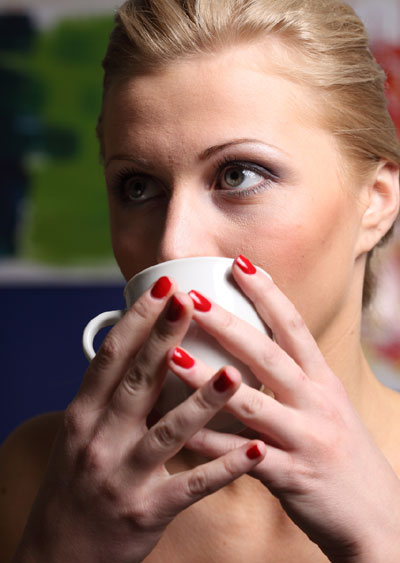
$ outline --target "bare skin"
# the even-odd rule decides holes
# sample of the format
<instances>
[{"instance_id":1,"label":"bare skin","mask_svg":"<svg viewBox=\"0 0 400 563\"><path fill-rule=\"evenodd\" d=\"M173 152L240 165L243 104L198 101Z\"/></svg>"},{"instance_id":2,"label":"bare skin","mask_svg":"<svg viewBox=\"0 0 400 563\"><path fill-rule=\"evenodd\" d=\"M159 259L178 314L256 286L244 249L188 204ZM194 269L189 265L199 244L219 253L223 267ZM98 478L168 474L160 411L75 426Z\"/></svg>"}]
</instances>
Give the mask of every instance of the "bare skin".
<instances>
[{"instance_id":1,"label":"bare skin","mask_svg":"<svg viewBox=\"0 0 400 563\"><path fill-rule=\"evenodd\" d=\"M398 210L398 170L383 161L363 185L352 185L340 168L342 156L333 137L310 118L310 93L274 74L255 44L177 65L155 75L136 78L111 87L106 104L105 121L106 178L109 189L112 240L115 256L126 279L153 263L191 255L246 256L269 272L275 283L245 275L235 263L234 277L274 332L276 342L255 334L228 317L214 303L208 314L195 311L188 296L178 294L186 314L183 324L176 325L162 355L170 370L206 395L215 409L226 407L262 437L260 457L251 464L243 454L248 439L203 431L199 413L196 419L199 431L185 437L190 451L181 447L164 462L169 475L178 476L207 459L235 462L237 475L191 506L181 507L155 543L142 551L146 561L300 561L328 561L321 549L344 544L348 529L358 552L346 559L343 551L331 561L396 561L400 552L392 520L400 516L399 453L400 397L377 382L364 358L359 340L361 295L365 255L390 227ZM23 552L17 561L23 563L40 552L38 520L46 513L42 506L46 494L58 500L50 476L61 476L66 445L87 434L96 412L95 438L103 455L132 431L133 403L128 409L119 389L126 389L126 368L110 356L110 341L107 354L103 350L89 368L82 389L64 423L62 414L28 424L6 443L2 453L9 469L2 479L6 491L1 510L6 515L15 508L13 530L7 530L5 552L12 556L40 481L53 437L61 429L47 479L26 542L34 547ZM206 384L212 374L197 358L192 370L182 370L171 360L190 316L240 357L252 352L246 363L253 363L261 382L274 391L276 399L258 393L255 398L233 370L234 389L219 400ZM138 320L124 318L113 330L125 364L157 340L157 328L146 341L152 325L161 328L165 303L155 303L146 295L146 325L140 345L131 338ZM116 549L115 561L142 561L133 541L131 558ZM159 381L153 380L151 389L141 394L149 409ZM21 500L20 475L24 472L32 477ZM312 484L322 485L311 492L301 477L308 475L314 470ZM77 540L90 555L90 542L84 533ZM137 428L144 433L138 443L149 446L142 419ZM129 170L120 194L115 179ZM44 446L39 455L26 446L35 442ZM62 527L78 538L69 518ZM73 489L85 505L85 488ZM51 547L65 554L69 547L61 543ZM72 493L62 498L65 514ZM247 170L239 184L235 184L239 170ZM139 468L151 458L135 458ZM370 524L378 514L382 528ZM111 376L114 388L103 390ZM373 511L364 499L373 499ZM135 490L128 486L121 495ZM307 501L297 503L298 494ZM66 465L75 463L68 455ZM221 155L229 162L220 164Z\"/></svg>"},{"instance_id":2,"label":"bare skin","mask_svg":"<svg viewBox=\"0 0 400 563\"><path fill-rule=\"evenodd\" d=\"M233 484L210 496L183 512L169 527L151 555L146 558L146 562L163 563L167 560L179 562L191 561L195 563L222 562L240 563L246 559L256 563L297 561L301 563L317 562L328 562L327 558L286 515L276 498L271 495L265 487L250 477L244 476ZM23 531L34 499L38 491L50 453L52 443L63 422L63 412L40 416L24 424L10 438L1 451L0 465L1 477L3 484L1 510L7 513L0 520L7 523L1 538L1 549L5 562L11 560ZM400 478L400 457L397 445L400 441L400 401L398 395L383 387L378 390L380 398L376 411L387 413L372 425L380 447ZM169 470L173 472L196 465L200 458L187 451L170 463ZM224 518L223 514L229 514L229 518ZM246 541L238 541L238 536ZM391 429L387 436L387 428ZM221 537L225 538L221 544Z\"/></svg>"}]
</instances>

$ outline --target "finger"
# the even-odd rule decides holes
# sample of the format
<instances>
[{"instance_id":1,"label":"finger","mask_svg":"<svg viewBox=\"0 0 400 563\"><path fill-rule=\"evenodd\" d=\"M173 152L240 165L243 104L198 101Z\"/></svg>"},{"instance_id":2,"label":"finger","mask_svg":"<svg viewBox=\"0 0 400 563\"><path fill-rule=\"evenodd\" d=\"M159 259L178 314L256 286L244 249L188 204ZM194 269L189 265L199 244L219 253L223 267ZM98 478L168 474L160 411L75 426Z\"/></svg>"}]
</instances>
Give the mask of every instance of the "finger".
<instances>
[{"instance_id":1,"label":"finger","mask_svg":"<svg viewBox=\"0 0 400 563\"><path fill-rule=\"evenodd\" d=\"M168 481L167 486L161 485L160 497L164 500L159 508L168 518L173 516L197 501L211 494L232 482L244 474L253 470L264 458L267 452L266 445L262 441L247 442L247 443L236 449L228 452L221 457L212 461L198 466L194 469L173 475Z\"/></svg>"},{"instance_id":2,"label":"finger","mask_svg":"<svg viewBox=\"0 0 400 563\"><path fill-rule=\"evenodd\" d=\"M166 355L169 349L179 343L185 335L191 320L193 308L190 298L184 293L176 293L170 299L165 310L159 318L146 341L131 361L120 383L114 393L109 408L114 419L118 419L117 425L122 418L127 421L128 427L132 427L132 422L139 420L143 421L148 415L158 396L167 371Z\"/></svg>"},{"instance_id":3,"label":"finger","mask_svg":"<svg viewBox=\"0 0 400 563\"><path fill-rule=\"evenodd\" d=\"M293 462L290 452L270 444L261 437L267 450L267 455L253 468L248 471L249 474L261 481L272 490L289 485L290 473L293 469ZM187 442L186 447L195 453L210 459L220 458L228 453L235 448L246 447L247 440L239 436L227 435L207 429L202 429Z\"/></svg>"},{"instance_id":4,"label":"finger","mask_svg":"<svg viewBox=\"0 0 400 563\"><path fill-rule=\"evenodd\" d=\"M215 414L220 410L237 390L241 383L240 373L234 368L229 366L219 371L214 377L182 403L168 413L153 426L149 430L135 446L131 459L131 465L135 467L136 474L141 471L146 474L163 464L181 450L187 440L212 419Z\"/></svg>"},{"instance_id":5,"label":"finger","mask_svg":"<svg viewBox=\"0 0 400 563\"><path fill-rule=\"evenodd\" d=\"M242 436L219 432L206 428L202 428L186 442L185 447L193 452L210 459L214 459L234 449L242 446L250 441Z\"/></svg>"},{"instance_id":6,"label":"finger","mask_svg":"<svg viewBox=\"0 0 400 563\"><path fill-rule=\"evenodd\" d=\"M191 290L189 294L193 300L195 309L193 318L203 329L217 339L221 346L248 366L257 379L273 392L280 401L291 404L295 402L300 395L307 378L304 372L288 354L275 342L267 335L262 333L254 327L221 307L196 291ZM208 305L204 306L207 300Z\"/></svg>"},{"instance_id":7,"label":"finger","mask_svg":"<svg viewBox=\"0 0 400 563\"><path fill-rule=\"evenodd\" d=\"M109 400L110 396L120 381L131 359L138 351L148 336L156 320L164 308L169 298L176 289L176 284L173 280L163 276L146 291L125 314L121 320L111 329L102 344L98 352L87 370L76 398L78 400L83 400L95 408L101 407Z\"/></svg>"},{"instance_id":8,"label":"finger","mask_svg":"<svg viewBox=\"0 0 400 563\"><path fill-rule=\"evenodd\" d=\"M285 406L264 392L250 387L243 383L237 392L229 399L223 409L232 414L246 426L254 431L261 432L264 436L268 436L269 443L278 444L283 447L295 446L298 440L298 416L296 411ZM194 388L198 388L210 379L211 373L211 368L200 361L191 357L186 351L179 347L170 351L167 356L169 369L188 385ZM179 363L183 357L188 368Z\"/></svg>"},{"instance_id":9,"label":"finger","mask_svg":"<svg viewBox=\"0 0 400 563\"><path fill-rule=\"evenodd\" d=\"M253 303L260 316L271 329L278 344L310 377L319 379L320 373L326 371L325 361L314 339L301 316L289 299L283 294L272 280L261 271L256 269L248 260L241 256L234 261L232 272L235 279L241 289Z\"/></svg>"}]
</instances>

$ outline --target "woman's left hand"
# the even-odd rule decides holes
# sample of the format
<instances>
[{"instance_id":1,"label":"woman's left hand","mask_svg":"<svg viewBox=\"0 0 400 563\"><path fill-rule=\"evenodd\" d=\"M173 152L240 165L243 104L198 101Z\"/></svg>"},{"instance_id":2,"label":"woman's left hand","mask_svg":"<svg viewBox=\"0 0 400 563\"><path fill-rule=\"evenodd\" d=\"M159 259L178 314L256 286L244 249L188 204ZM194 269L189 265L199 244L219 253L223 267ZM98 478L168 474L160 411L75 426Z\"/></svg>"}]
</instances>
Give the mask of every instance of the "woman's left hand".
<instances>
[{"instance_id":1,"label":"woman's left hand","mask_svg":"<svg viewBox=\"0 0 400 563\"><path fill-rule=\"evenodd\" d=\"M392 563L400 560L400 481L363 424L340 381L332 372L301 317L292 304L266 275L259 271L250 275L241 270L236 260L233 267L233 274L242 291L252 300L260 316L272 330L275 341L213 303L208 311L196 311L194 318L199 325L218 340L220 344L249 367L263 385L274 393L274 398L243 383L226 408L267 443L267 455L250 474L265 484L278 499L289 516L332 561L366 563L381 561ZM210 457L219 457L241 444L244 438L203 429L191 440L188 447ZM198 360L188 369L178 366L173 360L174 355L172 350L169 355L169 366L180 378L193 387L200 387L213 371Z\"/></svg>"}]
</instances>

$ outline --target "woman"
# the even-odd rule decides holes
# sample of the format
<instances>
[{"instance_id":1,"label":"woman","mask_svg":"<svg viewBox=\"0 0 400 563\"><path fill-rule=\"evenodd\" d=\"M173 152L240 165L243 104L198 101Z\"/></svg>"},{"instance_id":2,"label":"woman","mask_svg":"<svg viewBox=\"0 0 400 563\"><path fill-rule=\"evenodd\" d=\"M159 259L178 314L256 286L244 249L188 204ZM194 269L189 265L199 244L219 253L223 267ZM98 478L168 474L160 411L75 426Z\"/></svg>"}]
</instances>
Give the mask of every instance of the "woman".
<instances>
[{"instance_id":1,"label":"woman","mask_svg":"<svg viewBox=\"0 0 400 563\"><path fill-rule=\"evenodd\" d=\"M369 299L371 280L369 265L372 250L389 234L398 212L400 151L384 100L384 76L370 55L363 26L350 8L338 0L208 1L146 0L126 3L120 10L105 60L105 88L99 134L109 198L113 252L126 279L156 262L193 255L234 256L233 276L274 333L274 341L250 328L198 293L182 294L173 279L158 280L111 331L87 371L79 393L66 412L32 422L16 432L5 446L3 514L10 518L3 545L10 554L16 547L57 432L49 464L14 561L122 562L287 561L394 562L400 560L400 398L377 382L363 355L359 337L362 302ZM192 318L244 362L275 396L245 387L236 369L226 366L216 373L178 347ZM146 423L168 367L197 390L190 398L153 425ZM208 419L225 407L249 427L245 436L225 435L204 429ZM266 269L274 281L256 273L253 263Z\"/></svg>"}]
</instances>

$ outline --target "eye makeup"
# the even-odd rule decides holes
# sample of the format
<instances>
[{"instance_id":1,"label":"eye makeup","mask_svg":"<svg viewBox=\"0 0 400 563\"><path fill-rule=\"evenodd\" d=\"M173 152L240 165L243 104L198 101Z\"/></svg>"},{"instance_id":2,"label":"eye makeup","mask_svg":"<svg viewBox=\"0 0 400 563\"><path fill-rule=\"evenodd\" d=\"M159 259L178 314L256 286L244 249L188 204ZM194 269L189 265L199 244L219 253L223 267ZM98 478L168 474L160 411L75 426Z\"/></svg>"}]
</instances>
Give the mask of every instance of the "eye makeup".
<instances>
[{"instance_id":1,"label":"eye makeup","mask_svg":"<svg viewBox=\"0 0 400 563\"><path fill-rule=\"evenodd\" d=\"M206 186L213 196L226 200L240 200L249 199L253 196L259 195L281 183L288 174L280 164L276 164L275 159L269 158L257 151L257 155L251 154L255 151L246 150L240 151L242 153L240 158L230 152L218 158L210 158L210 163L201 165L208 168ZM120 204L132 207L146 204L152 202L156 203L161 200L169 197L170 187L166 186L156 177L128 164L110 175L107 183L110 194L115 197Z\"/></svg>"},{"instance_id":2,"label":"eye makeup","mask_svg":"<svg viewBox=\"0 0 400 563\"><path fill-rule=\"evenodd\" d=\"M235 158L237 157L226 155L215 162L214 168L216 176L216 180L212 186L215 192L220 192L223 197L245 198L257 194L261 193L270 188L280 180L278 174L270 167L266 167L254 162ZM232 177L233 181L237 181L236 186L227 187L223 187L225 174L230 171L234 173ZM242 186L239 184L247 184L252 178L255 180L254 184L249 186ZM257 176L260 180L256 181Z\"/></svg>"},{"instance_id":3,"label":"eye makeup","mask_svg":"<svg viewBox=\"0 0 400 563\"><path fill-rule=\"evenodd\" d=\"M151 200L164 196L165 192L160 182L150 175L138 171L131 167L126 167L116 172L108 183L108 189L111 195L115 197L122 204L135 206L144 204Z\"/></svg>"}]
</instances>

